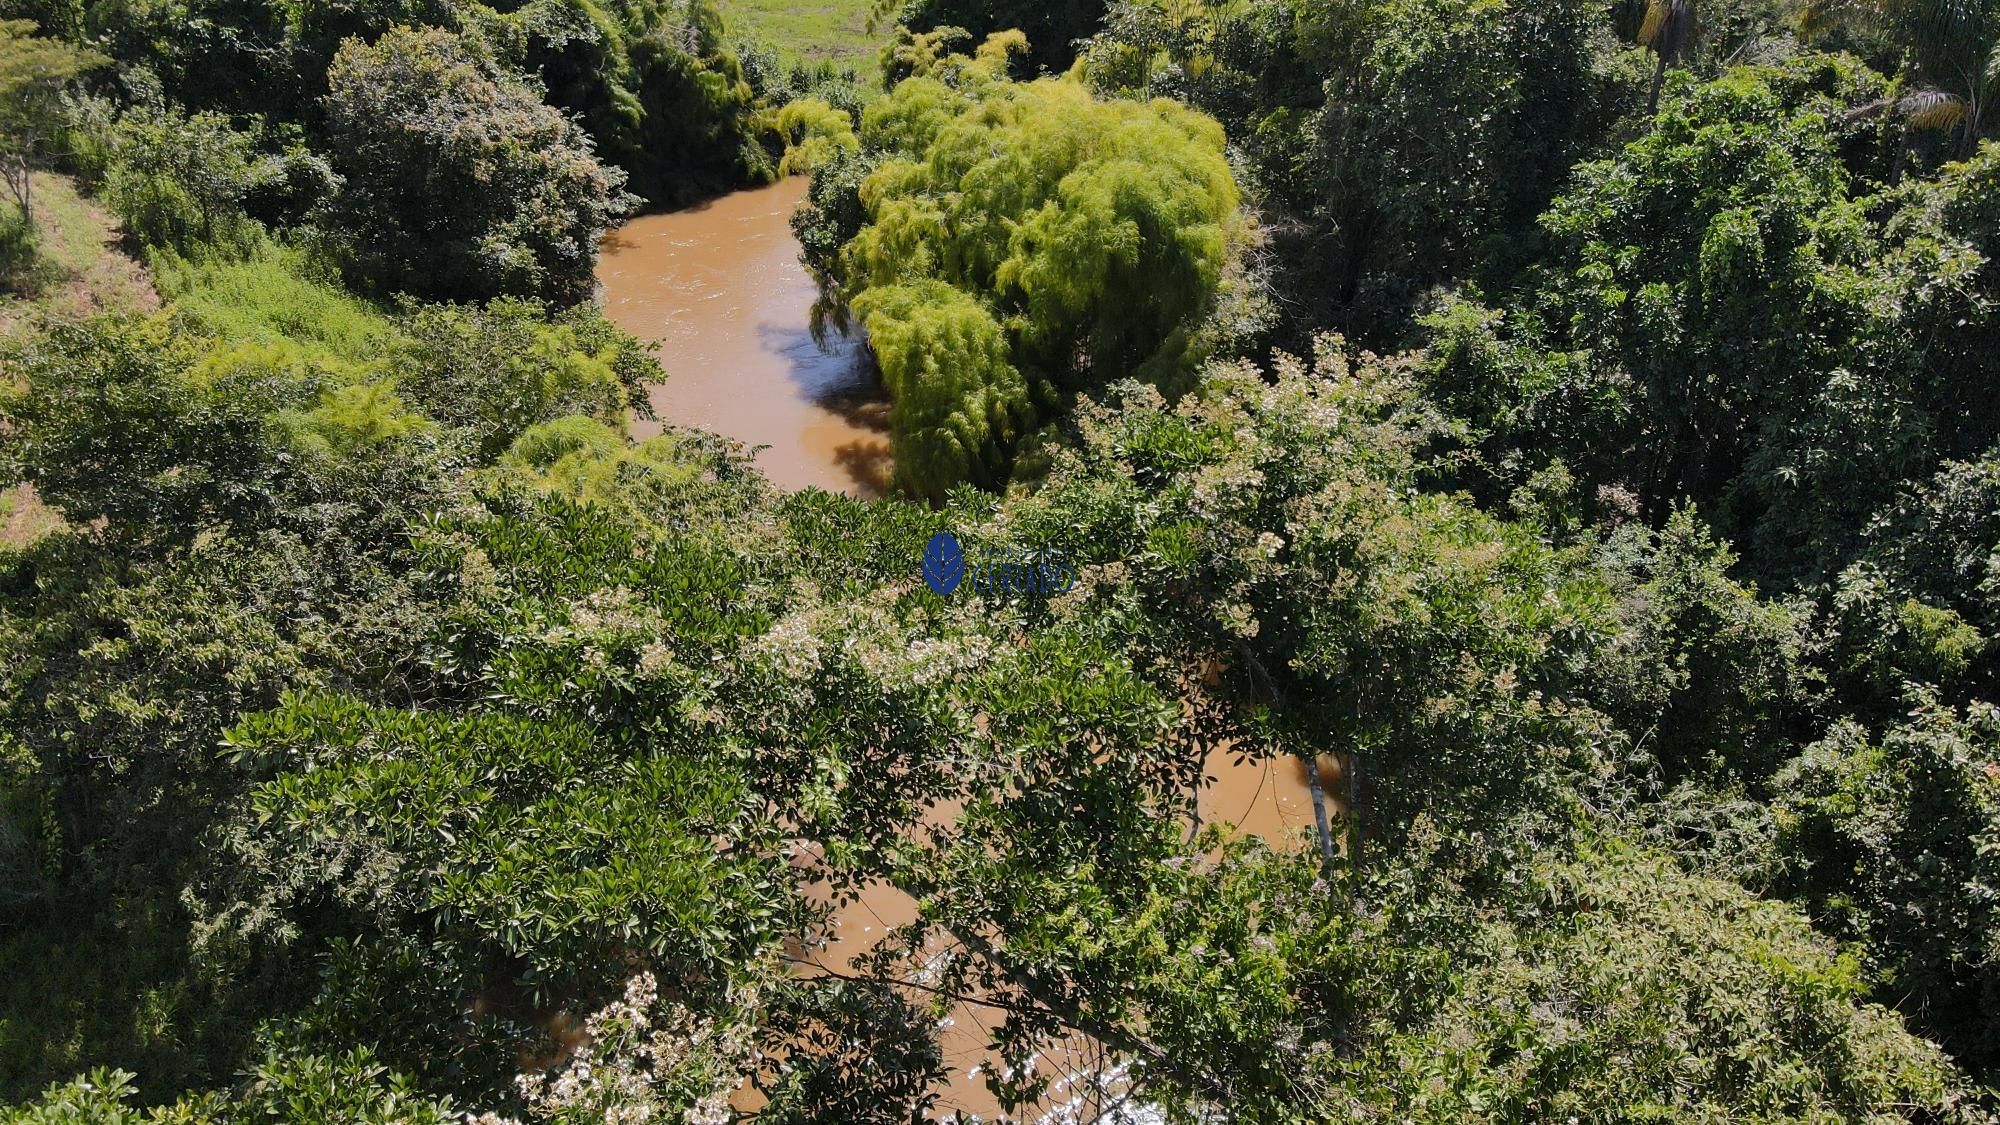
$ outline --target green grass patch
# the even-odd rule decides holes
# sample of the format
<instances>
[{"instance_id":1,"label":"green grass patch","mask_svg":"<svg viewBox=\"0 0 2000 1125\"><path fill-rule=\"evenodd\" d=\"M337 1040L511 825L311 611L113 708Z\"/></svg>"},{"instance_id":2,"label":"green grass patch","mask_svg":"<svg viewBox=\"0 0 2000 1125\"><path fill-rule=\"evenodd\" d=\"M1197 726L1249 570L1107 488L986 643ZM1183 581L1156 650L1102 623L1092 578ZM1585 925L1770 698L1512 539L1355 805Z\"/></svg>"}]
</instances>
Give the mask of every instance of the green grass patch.
<instances>
[{"instance_id":1,"label":"green grass patch","mask_svg":"<svg viewBox=\"0 0 2000 1125\"><path fill-rule=\"evenodd\" d=\"M83 274L92 266L114 236L103 217L80 196L68 178L36 173L33 180L36 221L36 249L39 268L64 276Z\"/></svg>"},{"instance_id":2,"label":"green grass patch","mask_svg":"<svg viewBox=\"0 0 2000 1125\"><path fill-rule=\"evenodd\" d=\"M154 267L160 293L210 332L233 341L287 342L357 363L377 358L397 333L392 322L380 308L342 289L335 281L314 277L301 252L275 246L266 246L249 258L234 260L220 258L197 262L164 253L155 256Z\"/></svg>"},{"instance_id":3,"label":"green grass patch","mask_svg":"<svg viewBox=\"0 0 2000 1125\"><path fill-rule=\"evenodd\" d=\"M724 11L731 29L753 35L774 47L783 56L811 61L827 60L843 66L854 65L864 76L873 72L884 33L871 34L867 28L870 0L725 0Z\"/></svg>"}]
</instances>

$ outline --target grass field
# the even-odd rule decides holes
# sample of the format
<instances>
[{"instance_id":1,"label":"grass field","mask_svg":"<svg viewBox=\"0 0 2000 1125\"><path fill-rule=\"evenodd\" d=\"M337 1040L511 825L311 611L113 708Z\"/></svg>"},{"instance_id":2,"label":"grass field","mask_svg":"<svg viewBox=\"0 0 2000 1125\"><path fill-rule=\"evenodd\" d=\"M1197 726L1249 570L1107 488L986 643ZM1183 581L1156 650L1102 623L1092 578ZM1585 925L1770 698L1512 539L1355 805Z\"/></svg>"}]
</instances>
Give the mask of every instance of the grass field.
<instances>
[{"instance_id":1,"label":"grass field","mask_svg":"<svg viewBox=\"0 0 2000 1125\"><path fill-rule=\"evenodd\" d=\"M866 25L871 0L724 0L724 12L733 29L753 34L788 56L815 61L825 59L841 65L854 65L865 73L874 65L881 37L868 33Z\"/></svg>"}]
</instances>

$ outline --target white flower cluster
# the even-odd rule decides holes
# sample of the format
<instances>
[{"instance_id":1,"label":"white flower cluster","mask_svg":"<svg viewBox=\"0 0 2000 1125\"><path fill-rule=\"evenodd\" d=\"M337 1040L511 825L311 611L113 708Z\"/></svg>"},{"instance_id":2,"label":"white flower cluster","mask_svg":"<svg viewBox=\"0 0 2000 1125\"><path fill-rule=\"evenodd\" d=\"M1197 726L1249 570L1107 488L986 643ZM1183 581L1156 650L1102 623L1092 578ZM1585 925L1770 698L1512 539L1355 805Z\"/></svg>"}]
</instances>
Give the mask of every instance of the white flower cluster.
<instances>
[{"instance_id":1,"label":"white flower cluster","mask_svg":"<svg viewBox=\"0 0 2000 1125\"><path fill-rule=\"evenodd\" d=\"M671 678L677 663L673 651L660 641L652 641L641 650L638 660L638 672L641 679L656 681Z\"/></svg>"},{"instance_id":2,"label":"white flower cluster","mask_svg":"<svg viewBox=\"0 0 2000 1125\"><path fill-rule=\"evenodd\" d=\"M886 586L859 602L840 605L815 605L789 613L748 647L751 659L784 680L799 684L837 660L850 661L883 687L924 686L952 678L985 662L991 654L991 639L976 632L946 639L914 637L893 612L897 589Z\"/></svg>"},{"instance_id":3,"label":"white flower cluster","mask_svg":"<svg viewBox=\"0 0 2000 1125\"><path fill-rule=\"evenodd\" d=\"M991 654L991 639L982 634L971 634L947 640L921 639L905 644L883 643L885 638L873 637L849 643L854 656L871 678L887 686L926 686L948 680L985 662Z\"/></svg>"},{"instance_id":4,"label":"white flower cluster","mask_svg":"<svg viewBox=\"0 0 2000 1125\"><path fill-rule=\"evenodd\" d=\"M505 594L500 574L485 551L477 547L468 547L462 557L458 578L462 597L467 603L478 606L488 605L499 600Z\"/></svg>"},{"instance_id":5,"label":"white flower cluster","mask_svg":"<svg viewBox=\"0 0 2000 1125\"><path fill-rule=\"evenodd\" d=\"M613 587L590 593L569 606L570 626L576 633L586 635L616 634L657 636L664 626L660 615L644 602L629 588Z\"/></svg>"},{"instance_id":6,"label":"white flower cluster","mask_svg":"<svg viewBox=\"0 0 2000 1125\"><path fill-rule=\"evenodd\" d=\"M645 971L630 979L623 996L585 1020L581 1049L553 1076L537 1073L519 1075L516 1084L533 1120L574 1122L603 1120L604 1125L640 1125L678 1120L686 1125L726 1125L734 1117L727 1100L740 1061L750 1053L750 1031L745 1023L721 1027L678 1006L660 1004L656 977ZM489 1113L465 1116L466 1125L518 1125Z\"/></svg>"}]
</instances>

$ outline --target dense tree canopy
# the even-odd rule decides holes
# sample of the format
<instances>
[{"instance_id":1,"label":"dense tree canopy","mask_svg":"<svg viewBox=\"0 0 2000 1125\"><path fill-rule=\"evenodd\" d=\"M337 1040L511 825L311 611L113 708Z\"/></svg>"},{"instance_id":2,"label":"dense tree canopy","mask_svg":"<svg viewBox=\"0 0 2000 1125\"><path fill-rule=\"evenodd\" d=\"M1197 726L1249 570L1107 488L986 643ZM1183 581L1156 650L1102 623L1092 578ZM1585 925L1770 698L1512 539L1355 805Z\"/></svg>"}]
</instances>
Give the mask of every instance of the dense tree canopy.
<instances>
[{"instance_id":1,"label":"dense tree canopy","mask_svg":"<svg viewBox=\"0 0 2000 1125\"><path fill-rule=\"evenodd\" d=\"M655 207L675 206L773 175L769 157L754 136L755 93L726 37L723 15L710 0L624 0L612 4L568 0L520 5L510 18L486 25L547 85L551 101L579 115L606 160L628 171L631 189Z\"/></svg>"},{"instance_id":2,"label":"dense tree canopy","mask_svg":"<svg viewBox=\"0 0 2000 1125\"><path fill-rule=\"evenodd\" d=\"M1988 144L1992 5L1254 0L902 5L873 91L738 41L706 1L0 0L0 59L0 97L31 87L34 183L52 186L47 295L0 304L0 1124L911 1122L974 1108L1020 1121L1989 1123L2000 1106L2000 713L2000 145ZM680 202L785 172L812 176L795 224L822 328L859 328L886 394L897 494L875 499L776 489L734 442L669 425L636 437L660 365L590 302L599 234L633 201ZM1305 806L1299 830L1238 831L1214 780L1225 767ZM163 302L96 307L120 244ZM940 595L920 566L951 551L984 577Z\"/></svg>"},{"instance_id":3,"label":"dense tree canopy","mask_svg":"<svg viewBox=\"0 0 2000 1125\"><path fill-rule=\"evenodd\" d=\"M1534 218L1571 162L1590 153L1635 99L1637 72L1609 45L1602 4L1566 0L1492 4L1469 0L1321 4L1292 0L1237 0L1193 3L1131 0L1115 4L1082 58L1091 85L1131 96L1175 96L1219 118L1242 148L1274 242L1279 291L1306 325L1341 325L1357 335L1395 340L1401 318L1432 284L1447 278L1505 278L1534 246Z\"/></svg>"},{"instance_id":4,"label":"dense tree canopy","mask_svg":"<svg viewBox=\"0 0 2000 1125\"><path fill-rule=\"evenodd\" d=\"M1580 165L1570 189L1543 218L1552 243L1549 266L1533 296L1503 327L1464 307L1448 307L1431 321L1445 341L1436 377L1449 403L1485 428L1522 435L1493 443L1499 460L1531 470L1530 458L1560 458L1591 482L1627 488L1655 513L1684 495L1711 501L1729 533L1753 541L1772 566L1838 568L1871 515L1892 500L1899 482L1925 477L1944 459L1974 457L2000 439L2000 401L1989 391L1996 293L1988 261L1995 234L1985 204L1994 184L1994 153L1945 169L1935 181L1885 188L1889 159L1878 124L1853 121L1848 107L1878 95L1881 81L1838 59L1814 57L1771 72L1745 70L1673 98L1652 132L1609 161ZM1702 175L1702 192L1685 190L1690 168ZM1534 340L1520 351L1492 340Z\"/></svg>"},{"instance_id":5,"label":"dense tree canopy","mask_svg":"<svg viewBox=\"0 0 2000 1125\"><path fill-rule=\"evenodd\" d=\"M1479 1105L1646 1106L1727 1115L1762 1106L1799 1121L1895 1102L1947 1113L1963 1095L1941 1056L1856 999L1861 981L1794 913L1654 856L1575 837L1585 805L1614 808L1626 784L1617 729L1590 701L1622 626L1593 565L1451 499L1410 491L1425 423L1404 368L1349 364L1331 340L1317 363L1222 375L1176 409L1135 383L1087 420L1088 442L1057 460L1041 496L1006 510L968 496L940 515L811 495L702 514L699 484L642 514L520 492L503 477L449 516L413 519L391 565L407 575L406 656L388 679L328 677L312 647L263 682L300 685L218 735L228 754L201 769L247 787L208 839L230 857L197 879L193 931L199 963L252 979L295 957L326 966L300 994L261 1091L333 1066L359 1036L397 1080L348 1084L341 1097L408 1099L423 1088L478 1105L552 1035L556 997L580 997L673 1028L731 1028L729 1041L785 1050L784 1067L759 1077L777 1119L812 1119L849 1100L882 1112L921 1096L936 1063L913 1048L934 1016L884 983L936 933L962 952L931 970L933 986L1003 1004L1002 1054L1023 1064L1054 1036L1087 1032L1130 1058L1133 1093L1167 1108L1226 1104L1240 1121L1379 1111L1448 1121ZM1277 756L1362 746L1353 798L1372 873L1336 894L1307 855L1242 844L1191 862L1182 828L1205 746L1223 736ZM880 570L942 523L1022 546L1082 526L1079 588L1046 608L1000 603L967 614ZM805 886L888 878L929 905L856 983L786 980L781 940L822 918ZM741 1050L696 1034L636 1087L671 1110L698 1109L758 1070ZM853 1036L898 1052L896 1067L846 1073L832 1044ZM49 793L134 781L83 762ZM269 516L207 505L188 522L250 529ZM674 983L671 997L628 992L633 964ZM801 1021L844 1029L822 1050L788 1038ZM784 838L812 841L806 867L773 859ZM1019 1071L1001 1091L1028 1097L1044 1082ZM229 1109L183 1104L199 1120L232 1120ZM915 835L937 805L963 810Z\"/></svg>"}]
</instances>

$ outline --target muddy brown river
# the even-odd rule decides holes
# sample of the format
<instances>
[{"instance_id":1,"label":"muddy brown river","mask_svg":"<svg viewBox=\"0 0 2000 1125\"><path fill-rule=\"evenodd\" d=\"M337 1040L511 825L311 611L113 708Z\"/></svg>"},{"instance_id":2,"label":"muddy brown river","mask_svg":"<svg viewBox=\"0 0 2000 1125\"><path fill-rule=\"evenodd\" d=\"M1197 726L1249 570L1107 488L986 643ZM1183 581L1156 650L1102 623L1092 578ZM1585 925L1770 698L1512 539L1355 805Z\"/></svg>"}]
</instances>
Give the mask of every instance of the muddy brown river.
<instances>
[{"instance_id":1,"label":"muddy brown river","mask_svg":"<svg viewBox=\"0 0 2000 1125\"><path fill-rule=\"evenodd\" d=\"M861 340L843 337L816 344L808 327L816 287L802 266L788 219L805 196L806 180L795 178L771 187L741 192L689 210L641 218L605 237L599 271L602 304L610 318L637 337L656 342L668 379L651 392L655 411L665 424L711 430L760 449L756 462L778 486L792 490L816 486L870 498L886 491L891 461L881 391ZM1305 765L1296 759L1246 762L1224 749L1210 754L1197 812L1203 823L1227 822L1278 845L1303 846L1313 815ZM889 930L915 918L915 904L891 887L879 887L838 913L819 946L795 950L806 971L845 972ZM968 1002L956 1006L940 1036L952 1074L937 1114L975 1113L990 1121L1000 1115L980 1076L988 1065L990 1012ZM1052 1044L1040 1062L1053 1074L1089 1075L1107 1065L1088 1043ZM1022 1119L1091 1120L1088 1092L1073 1085ZM756 1109L754 1094L740 1090L737 1109ZM1330 792L1336 790L1332 761L1322 760ZM642 424L642 437L659 428Z\"/></svg>"},{"instance_id":2,"label":"muddy brown river","mask_svg":"<svg viewBox=\"0 0 2000 1125\"><path fill-rule=\"evenodd\" d=\"M816 344L809 327L816 286L802 265L788 219L806 195L807 179L797 176L773 186L736 193L687 210L639 218L604 238L598 273L603 307L609 318L635 336L661 344L660 358L669 378L654 388L651 403L662 422L709 430L761 449L756 462L774 483L791 491L813 486L860 496L877 496L885 489L890 465L884 402L871 364L859 339L839 336ZM659 427L641 424L637 432L647 437Z\"/></svg>"}]
</instances>

